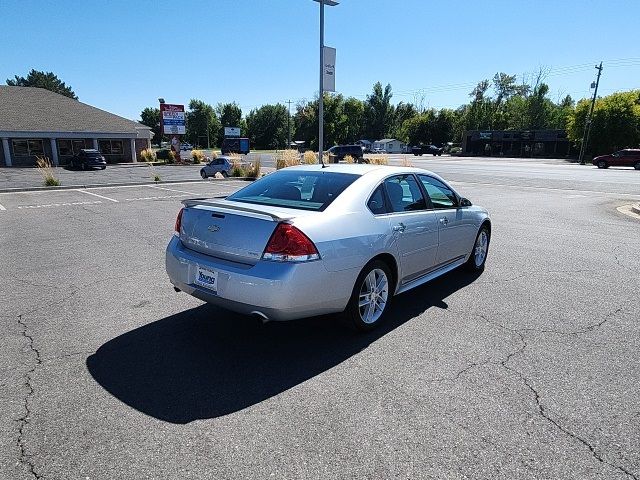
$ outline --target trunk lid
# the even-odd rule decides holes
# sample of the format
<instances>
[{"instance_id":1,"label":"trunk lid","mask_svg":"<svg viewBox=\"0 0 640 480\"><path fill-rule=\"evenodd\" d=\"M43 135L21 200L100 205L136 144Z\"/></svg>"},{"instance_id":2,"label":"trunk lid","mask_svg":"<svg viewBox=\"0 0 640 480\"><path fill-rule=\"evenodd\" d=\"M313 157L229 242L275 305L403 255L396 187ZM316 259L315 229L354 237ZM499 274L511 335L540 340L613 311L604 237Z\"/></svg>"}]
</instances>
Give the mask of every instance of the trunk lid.
<instances>
[{"instance_id":1,"label":"trunk lid","mask_svg":"<svg viewBox=\"0 0 640 480\"><path fill-rule=\"evenodd\" d=\"M186 247L195 251L215 257L231 261L252 265L259 261L270 238L278 223L295 218L296 214L289 209L213 199L184 200L185 207L183 212L180 239Z\"/></svg>"}]
</instances>

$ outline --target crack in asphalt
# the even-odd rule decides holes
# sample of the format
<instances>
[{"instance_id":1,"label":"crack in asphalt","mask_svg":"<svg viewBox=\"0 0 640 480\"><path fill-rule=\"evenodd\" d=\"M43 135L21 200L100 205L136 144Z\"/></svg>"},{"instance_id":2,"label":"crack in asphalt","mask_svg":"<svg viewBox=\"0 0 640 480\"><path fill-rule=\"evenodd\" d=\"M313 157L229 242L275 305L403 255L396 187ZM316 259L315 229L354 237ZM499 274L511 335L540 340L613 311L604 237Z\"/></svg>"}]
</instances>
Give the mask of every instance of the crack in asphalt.
<instances>
[{"instance_id":1,"label":"crack in asphalt","mask_svg":"<svg viewBox=\"0 0 640 480\"><path fill-rule=\"evenodd\" d=\"M16 444L20 451L19 464L26 466L29 472L37 479L43 478L36 470L35 464L31 461L31 455L28 454L24 437L25 431L25 427L29 424L31 412L29 404L29 399L34 393L34 389L32 385L32 375L38 366L42 364L42 360L39 350L35 347L33 338L28 332L28 325L23 321L22 315L18 315L17 321L21 328L21 335L27 339L29 349L34 355L35 361L31 369L26 372L24 386L28 389L24 398L24 414L17 421L19 426L18 431L18 436Z\"/></svg>"},{"instance_id":2,"label":"crack in asphalt","mask_svg":"<svg viewBox=\"0 0 640 480\"><path fill-rule=\"evenodd\" d=\"M538 414L555 427L561 432L579 442L583 445L588 448L593 458L604 464L609 466L625 474L635 480L639 480L638 476L628 470L622 466L614 464L604 459L602 455L596 451L596 448L584 438L570 431L555 420L551 418L542 402L540 394L533 385L530 379L521 372L513 367L509 366L508 363L514 356L522 354L528 345L524 334L519 330L507 327L499 323L489 320L485 315L478 315L485 321L506 331L519 337L521 345L515 350L509 352L505 358L498 363L501 367L516 375L532 393L536 404ZM623 310L619 308L606 315L602 321L596 324L591 325L580 331L564 334L569 334L573 335L590 331L603 325L612 317ZM525 331L531 331L546 332L532 329L525 329ZM560 333L551 331L551 333Z\"/></svg>"},{"instance_id":3,"label":"crack in asphalt","mask_svg":"<svg viewBox=\"0 0 640 480\"><path fill-rule=\"evenodd\" d=\"M549 329L542 329L526 328L522 330L527 331L541 333L548 333L562 335L577 335L586 333L594 330L602 326L606 323L613 317L623 311L623 308L620 307L613 311L608 313L600 322L593 324L587 326L582 329L573 331L565 331Z\"/></svg>"},{"instance_id":4,"label":"crack in asphalt","mask_svg":"<svg viewBox=\"0 0 640 480\"><path fill-rule=\"evenodd\" d=\"M620 259L617 252L614 251L614 257L617 264L619 266L629 271L637 274L639 272L634 269L624 264Z\"/></svg>"}]
</instances>

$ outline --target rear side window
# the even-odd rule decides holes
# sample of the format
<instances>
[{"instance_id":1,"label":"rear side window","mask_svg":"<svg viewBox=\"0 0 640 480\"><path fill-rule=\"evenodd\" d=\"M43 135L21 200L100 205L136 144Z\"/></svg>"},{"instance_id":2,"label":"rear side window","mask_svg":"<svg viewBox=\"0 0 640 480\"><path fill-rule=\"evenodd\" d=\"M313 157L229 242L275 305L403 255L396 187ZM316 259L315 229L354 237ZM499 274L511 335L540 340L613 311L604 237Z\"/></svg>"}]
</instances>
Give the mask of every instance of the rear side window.
<instances>
[{"instance_id":1,"label":"rear side window","mask_svg":"<svg viewBox=\"0 0 640 480\"><path fill-rule=\"evenodd\" d=\"M282 170L268 175L228 197L227 200L253 204L268 205L305 210L322 211L329 205L350 185L360 176L358 175L332 172L316 171L312 172L304 171L286 171Z\"/></svg>"},{"instance_id":2,"label":"rear side window","mask_svg":"<svg viewBox=\"0 0 640 480\"><path fill-rule=\"evenodd\" d=\"M418 185L414 176L410 174L400 175L388 178L384 183L392 212L405 212L409 211L422 210L426 209L426 202Z\"/></svg>"},{"instance_id":3,"label":"rear side window","mask_svg":"<svg viewBox=\"0 0 640 480\"><path fill-rule=\"evenodd\" d=\"M383 186L381 183L376 189L368 201L367 206L373 214L383 214L387 213L387 209L385 199Z\"/></svg>"}]
</instances>

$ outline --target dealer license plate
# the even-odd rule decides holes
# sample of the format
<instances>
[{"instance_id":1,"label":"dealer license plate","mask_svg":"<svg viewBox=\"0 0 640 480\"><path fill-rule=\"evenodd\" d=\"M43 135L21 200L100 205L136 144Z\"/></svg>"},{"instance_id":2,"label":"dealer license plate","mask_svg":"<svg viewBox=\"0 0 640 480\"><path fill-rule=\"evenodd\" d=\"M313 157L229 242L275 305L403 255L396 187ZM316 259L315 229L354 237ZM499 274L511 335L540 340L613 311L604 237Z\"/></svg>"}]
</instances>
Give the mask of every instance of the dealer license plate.
<instances>
[{"instance_id":1,"label":"dealer license plate","mask_svg":"<svg viewBox=\"0 0 640 480\"><path fill-rule=\"evenodd\" d=\"M217 272L198 266L197 266L195 278L195 283L214 292L217 292L218 274Z\"/></svg>"}]
</instances>

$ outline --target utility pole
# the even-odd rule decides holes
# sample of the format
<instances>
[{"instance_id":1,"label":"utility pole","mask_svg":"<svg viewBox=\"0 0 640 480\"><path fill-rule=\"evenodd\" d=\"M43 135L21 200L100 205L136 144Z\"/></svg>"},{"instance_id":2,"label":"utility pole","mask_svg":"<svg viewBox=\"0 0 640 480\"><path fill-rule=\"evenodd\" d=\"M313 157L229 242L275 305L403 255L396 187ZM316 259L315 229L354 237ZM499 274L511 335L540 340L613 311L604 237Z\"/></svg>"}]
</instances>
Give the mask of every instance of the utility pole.
<instances>
[{"instance_id":1,"label":"utility pole","mask_svg":"<svg viewBox=\"0 0 640 480\"><path fill-rule=\"evenodd\" d=\"M593 113L598 90L599 82L603 67L602 66L602 60L599 66L594 66L598 71L598 73L589 113L585 126L579 158L580 164L583 165L585 164L584 157L589 138L591 128L592 118Z\"/></svg>"},{"instance_id":2,"label":"utility pole","mask_svg":"<svg viewBox=\"0 0 640 480\"><path fill-rule=\"evenodd\" d=\"M285 103L288 103L288 120L287 124L288 128L288 138L287 149L291 148L291 137L290 118L290 110L291 100L289 100Z\"/></svg>"},{"instance_id":3,"label":"utility pole","mask_svg":"<svg viewBox=\"0 0 640 480\"><path fill-rule=\"evenodd\" d=\"M208 150L210 149L210 145L209 128L209 116L207 115L206 119L207 127L206 125L207 135L207 148Z\"/></svg>"}]
</instances>

